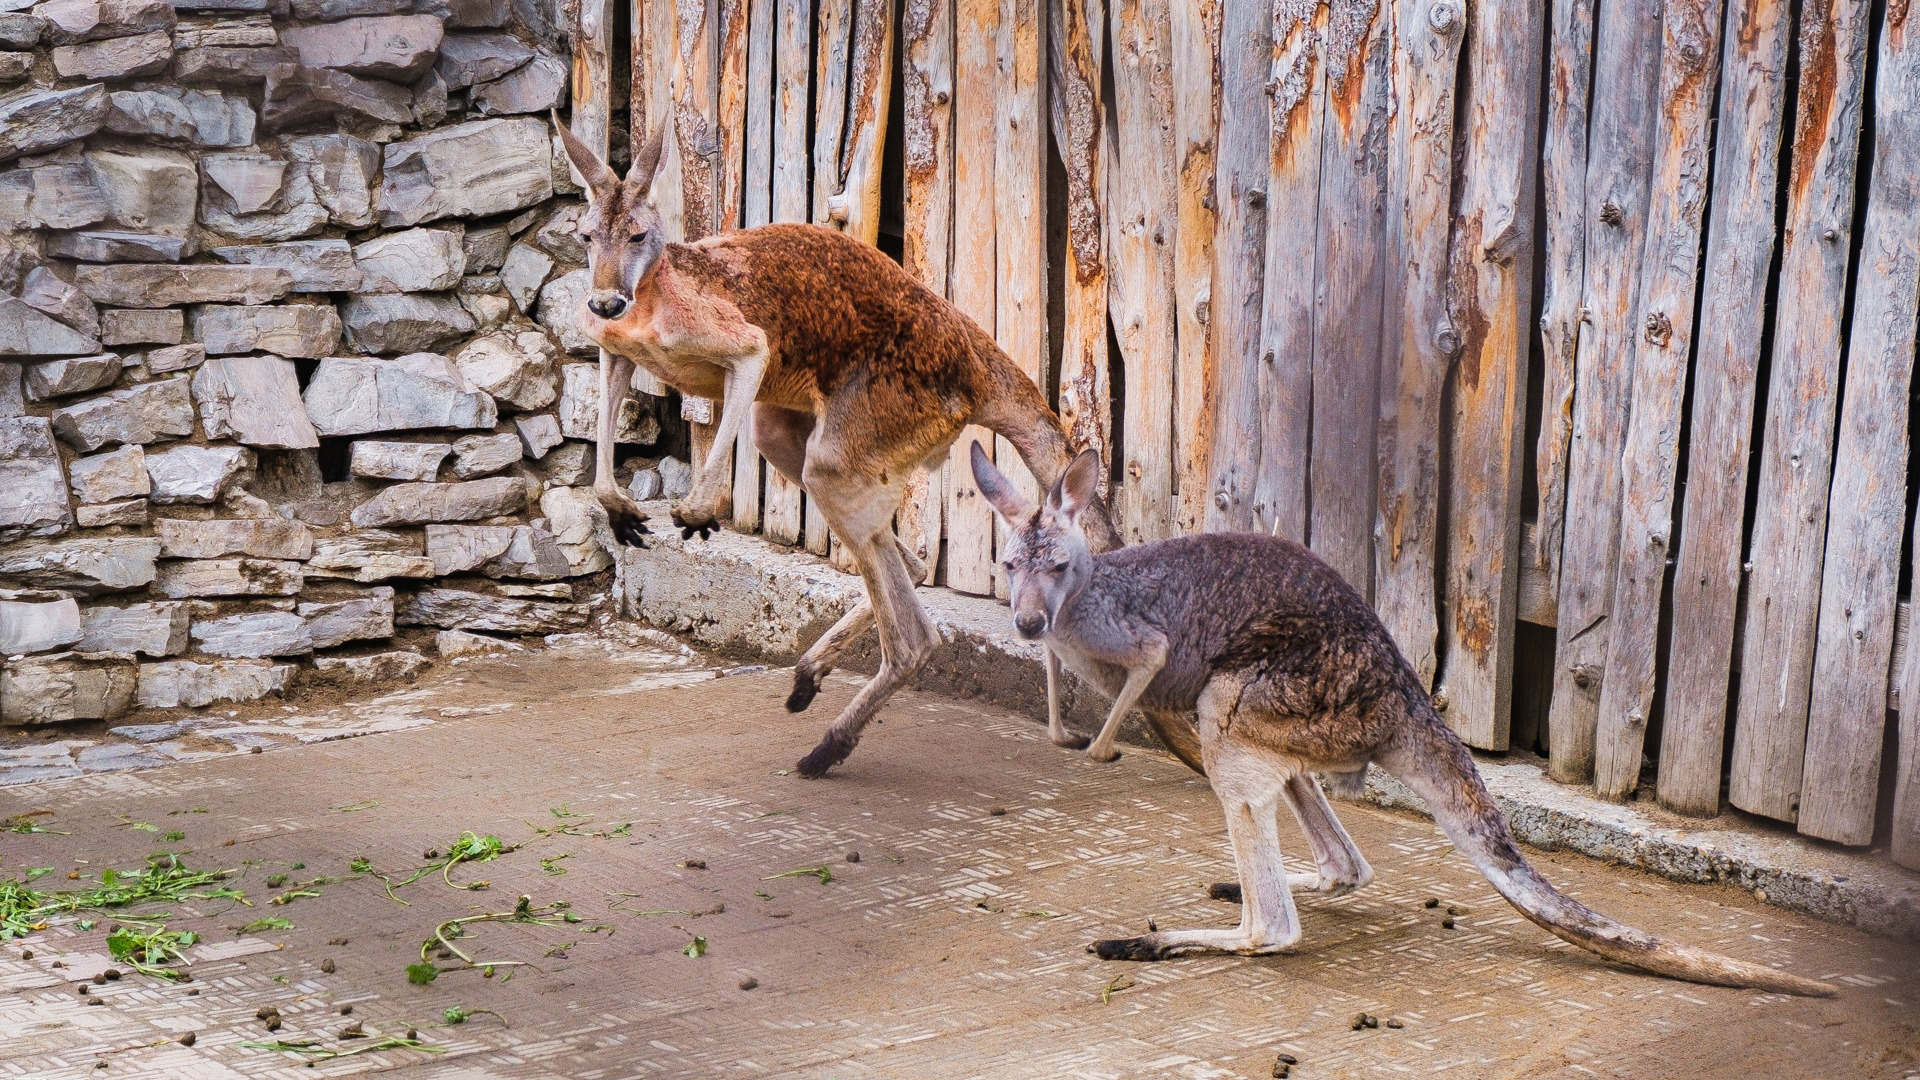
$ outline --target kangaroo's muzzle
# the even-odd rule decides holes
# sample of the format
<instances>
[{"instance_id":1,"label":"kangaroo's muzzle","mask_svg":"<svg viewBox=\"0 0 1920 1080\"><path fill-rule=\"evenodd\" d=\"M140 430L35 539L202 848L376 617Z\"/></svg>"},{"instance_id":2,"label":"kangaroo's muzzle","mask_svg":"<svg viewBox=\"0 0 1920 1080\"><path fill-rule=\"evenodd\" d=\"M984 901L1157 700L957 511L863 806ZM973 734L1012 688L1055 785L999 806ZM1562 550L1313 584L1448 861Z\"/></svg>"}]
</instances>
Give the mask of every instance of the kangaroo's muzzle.
<instances>
[{"instance_id":1,"label":"kangaroo's muzzle","mask_svg":"<svg viewBox=\"0 0 1920 1080\"><path fill-rule=\"evenodd\" d=\"M594 290L587 302L588 309L599 318L611 320L619 317L627 308L628 300L615 290Z\"/></svg>"},{"instance_id":2,"label":"kangaroo's muzzle","mask_svg":"<svg viewBox=\"0 0 1920 1080\"><path fill-rule=\"evenodd\" d=\"M1017 629L1023 637L1031 640L1041 637L1046 627L1046 615L1042 612L1024 612L1016 615L1015 621Z\"/></svg>"}]
</instances>

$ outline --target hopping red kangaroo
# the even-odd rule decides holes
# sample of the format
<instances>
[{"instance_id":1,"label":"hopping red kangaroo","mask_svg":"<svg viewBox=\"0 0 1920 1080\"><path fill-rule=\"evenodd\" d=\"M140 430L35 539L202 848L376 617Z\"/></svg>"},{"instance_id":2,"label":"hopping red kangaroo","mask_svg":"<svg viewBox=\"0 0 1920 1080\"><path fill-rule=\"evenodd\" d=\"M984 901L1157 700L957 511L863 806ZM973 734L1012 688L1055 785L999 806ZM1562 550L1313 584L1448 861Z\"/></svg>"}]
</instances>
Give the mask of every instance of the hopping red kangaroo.
<instances>
[{"instance_id":1,"label":"hopping red kangaroo","mask_svg":"<svg viewBox=\"0 0 1920 1080\"><path fill-rule=\"evenodd\" d=\"M688 244L668 242L649 192L661 153L661 131L644 142L624 182L555 119L568 155L585 182L590 206L580 225L589 254L592 288L581 315L583 331L603 348L595 491L620 539L636 546L647 531L639 507L614 481L614 426L636 363L682 393L723 401L713 447L671 515L686 537L713 531L736 436L750 424L754 446L781 474L802 486L860 569L867 596L799 659L787 708L797 712L809 706L823 679L868 625L878 623L883 662L797 769L814 778L846 759L879 706L928 659L938 643L936 628L913 594L925 570L893 533L892 521L915 467L940 463L965 426L984 425L1012 443L1039 484L1050 487L1073 459L1067 438L1038 389L976 324L877 250L832 229L784 223L718 235ZM1100 551L1119 546L1104 506L1094 506L1084 518L1089 541Z\"/></svg>"}]
</instances>

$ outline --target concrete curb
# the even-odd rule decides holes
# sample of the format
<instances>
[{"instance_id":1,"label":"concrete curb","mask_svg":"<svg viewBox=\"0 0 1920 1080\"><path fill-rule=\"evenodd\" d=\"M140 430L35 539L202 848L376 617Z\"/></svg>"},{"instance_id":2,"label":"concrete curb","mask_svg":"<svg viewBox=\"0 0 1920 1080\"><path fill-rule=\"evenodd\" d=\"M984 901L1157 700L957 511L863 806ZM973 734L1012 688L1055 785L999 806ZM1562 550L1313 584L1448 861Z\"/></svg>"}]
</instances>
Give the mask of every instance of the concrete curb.
<instances>
[{"instance_id":1,"label":"concrete curb","mask_svg":"<svg viewBox=\"0 0 1920 1080\"><path fill-rule=\"evenodd\" d=\"M1548 780L1538 762L1517 756L1506 759L1477 756L1478 767L1522 842L1539 849L1575 851L1687 883L1735 885L1785 909L1881 935L1920 940L1920 876L1891 865L1885 858L1847 852L1794 836L1748 828L1724 818L1702 823L1667 813L1650 802L1618 805ZM684 542L666 530L666 503L651 503L645 509L662 531L647 549L622 548L616 585L623 613L729 654L788 663L864 594L860 579L840 573L818 558L729 531L705 541ZM920 688L963 697L980 697L1039 719L1045 718L1041 647L1012 635L1005 607L996 601L929 588L919 591L945 642L916 683ZM1069 724L1091 733L1104 717L1106 703L1068 674L1063 700ZM1423 804L1397 782L1377 769L1369 771L1367 799L1384 807L1426 813ZM877 643L870 635L846 667L870 673L878 663ZM1137 719L1124 726L1121 738L1137 746L1158 745Z\"/></svg>"}]
</instances>

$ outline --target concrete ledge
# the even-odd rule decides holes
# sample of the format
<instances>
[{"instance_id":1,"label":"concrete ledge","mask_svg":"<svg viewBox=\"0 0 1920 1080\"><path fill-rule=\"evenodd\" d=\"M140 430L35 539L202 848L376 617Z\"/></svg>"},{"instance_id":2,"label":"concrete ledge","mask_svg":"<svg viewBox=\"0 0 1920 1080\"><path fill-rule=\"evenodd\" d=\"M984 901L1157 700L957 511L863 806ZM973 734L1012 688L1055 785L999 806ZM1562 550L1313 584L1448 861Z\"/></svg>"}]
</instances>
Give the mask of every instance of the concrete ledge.
<instances>
[{"instance_id":1,"label":"concrete ledge","mask_svg":"<svg viewBox=\"0 0 1920 1080\"><path fill-rule=\"evenodd\" d=\"M1478 767L1522 842L1540 849L1574 851L1689 883L1735 885L1779 907L1878 934L1920 941L1920 875L1903 871L1881 856L1848 852L1788 834L1746 827L1727 817L1701 823L1664 812L1651 802L1618 805L1548 780L1536 759L1477 755ZM617 585L623 612L724 653L788 663L864 594L861 581L830 568L824 560L729 531L689 543L668 532L665 502L645 506L660 532L648 550L622 549ZM1006 608L997 601L928 588L919 591L945 642L916 683L920 688L962 697L980 697L1043 721L1045 713L1041 647L1013 635ZM1068 674L1063 698L1069 723L1085 732L1097 731L1106 703ZM1381 806L1424 813L1424 806L1392 777L1370 769L1367 799ZM870 673L878 664L877 642L870 635L846 666ZM1136 745L1157 745L1145 725L1134 719L1123 728L1122 739Z\"/></svg>"}]
</instances>

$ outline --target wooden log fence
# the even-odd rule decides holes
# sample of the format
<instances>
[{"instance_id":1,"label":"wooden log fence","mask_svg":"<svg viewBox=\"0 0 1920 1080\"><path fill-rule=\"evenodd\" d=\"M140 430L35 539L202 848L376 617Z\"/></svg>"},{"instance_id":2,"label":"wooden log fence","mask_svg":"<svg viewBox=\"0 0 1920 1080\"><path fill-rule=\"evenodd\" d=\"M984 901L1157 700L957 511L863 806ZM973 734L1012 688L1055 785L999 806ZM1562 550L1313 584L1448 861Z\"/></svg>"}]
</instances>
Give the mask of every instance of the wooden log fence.
<instances>
[{"instance_id":1,"label":"wooden log fence","mask_svg":"<svg viewBox=\"0 0 1920 1080\"><path fill-rule=\"evenodd\" d=\"M1050 397L1077 445L1099 448L1111 467L1110 501L1129 544L1210 529L1256 529L1307 544L1373 602L1458 732L1480 750L1544 752L1552 776L1620 800L1646 794L1690 816L1734 806L1845 845L1885 844L1901 865L1920 867L1920 639L1907 633L1901 552L1919 526L1908 442L1920 258L1920 64L1906 5L1852 0L1013 0L633 0L630 27L605 0L581 0L576 11L572 128L598 146L669 127L656 191L669 227L690 238L783 220L840 229L894 254L920 283L973 317ZM995 524L965 465L974 438L1029 488L1010 446L972 429L949 460L913 476L895 525L939 585L983 596L998 591ZM746 437L733 447L733 527L825 555L837 550L801 491L765 466ZM697 450L714 403L683 401ZM633 77L612 78L623 32Z\"/></svg>"}]
</instances>

